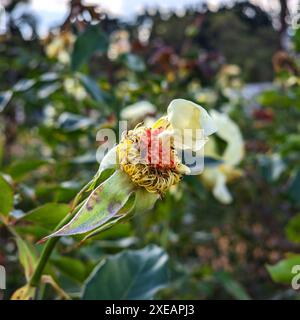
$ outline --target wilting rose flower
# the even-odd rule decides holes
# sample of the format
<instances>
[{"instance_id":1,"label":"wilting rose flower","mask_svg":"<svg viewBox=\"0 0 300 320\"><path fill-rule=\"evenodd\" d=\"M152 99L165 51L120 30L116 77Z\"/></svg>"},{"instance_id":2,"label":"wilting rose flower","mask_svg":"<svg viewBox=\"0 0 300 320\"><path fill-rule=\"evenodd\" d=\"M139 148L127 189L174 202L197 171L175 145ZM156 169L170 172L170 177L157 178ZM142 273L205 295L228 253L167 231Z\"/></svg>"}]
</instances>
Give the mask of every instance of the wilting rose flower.
<instances>
[{"instance_id":1,"label":"wilting rose flower","mask_svg":"<svg viewBox=\"0 0 300 320\"><path fill-rule=\"evenodd\" d=\"M110 150L102 160L98 173L90 184L90 189L94 189L88 198L83 202L79 211L70 222L50 236L63 236L85 233L86 237L90 237L103 230L110 227L116 223L130 218L134 212L149 210L159 198L163 197L166 192L173 186L177 185L184 175L199 175L203 169L202 163L203 147L209 136L215 132L216 128L213 120L204 108L192 102L182 99L176 99L171 102L167 111L167 115L161 118L151 127L147 127L140 125L133 130L123 133L120 143ZM95 189L96 183L106 172L115 171ZM186 156L189 152L194 155L194 163L186 163ZM197 135L197 131L201 131L201 135ZM184 152L184 157L181 157L181 152Z\"/></svg>"},{"instance_id":2,"label":"wilting rose flower","mask_svg":"<svg viewBox=\"0 0 300 320\"><path fill-rule=\"evenodd\" d=\"M239 127L225 114L220 113L212 109L211 114L213 120L216 125L218 130L216 134L219 138L225 142L226 146L223 152L218 152L216 137L212 137L205 146L205 155L218 159L222 162L218 165L213 167L206 167L201 177L205 185L211 188L214 196L223 204L228 204L232 202L232 196L226 184L236 179L242 175L242 171L237 168L238 164L242 161L245 151L244 142Z\"/></svg>"},{"instance_id":3,"label":"wilting rose flower","mask_svg":"<svg viewBox=\"0 0 300 320\"><path fill-rule=\"evenodd\" d=\"M120 144L111 150L102 161L100 168L104 169L118 167L129 175L135 183L144 187L151 192L155 192L162 195L174 184L178 183L181 178L182 174L191 174L196 175L200 173L203 169L201 165L197 166L197 159L202 165L202 161L196 158L195 161L196 165L184 164L180 159L179 152L184 151L194 152L195 156L203 157L203 147L207 140L207 137L215 132L216 128L210 116L204 108L192 102L182 99L174 99L168 107L167 115L156 121L151 128L140 126L124 134ZM155 174L152 174L154 169Z\"/></svg>"}]
</instances>

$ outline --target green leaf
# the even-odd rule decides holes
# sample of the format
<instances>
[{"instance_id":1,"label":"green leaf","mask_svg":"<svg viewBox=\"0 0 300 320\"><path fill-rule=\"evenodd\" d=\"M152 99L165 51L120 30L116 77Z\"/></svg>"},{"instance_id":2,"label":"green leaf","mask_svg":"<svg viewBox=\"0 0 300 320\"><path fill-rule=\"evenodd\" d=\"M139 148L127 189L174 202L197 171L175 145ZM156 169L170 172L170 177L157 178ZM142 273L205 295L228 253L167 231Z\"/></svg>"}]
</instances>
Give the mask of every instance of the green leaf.
<instances>
[{"instance_id":1,"label":"green leaf","mask_svg":"<svg viewBox=\"0 0 300 320\"><path fill-rule=\"evenodd\" d=\"M44 165L48 164L52 161L48 160L28 159L26 160L19 160L14 162L9 166L6 168L6 172L10 175L11 175L14 180L19 182L20 181L28 174L34 170L38 169L39 168Z\"/></svg>"},{"instance_id":2,"label":"green leaf","mask_svg":"<svg viewBox=\"0 0 300 320\"><path fill-rule=\"evenodd\" d=\"M300 200L299 196L300 192L300 171L298 171L296 175L293 176L291 181L290 183L289 190L289 194L293 201L295 201L295 203L300 204Z\"/></svg>"},{"instance_id":3,"label":"green leaf","mask_svg":"<svg viewBox=\"0 0 300 320\"><path fill-rule=\"evenodd\" d=\"M285 228L285 232L288 239L292 242L296 243L300 243L300 214L298 214L291 219L290 220Z\"/></svg>"},{"instance_id":4,"label":"green leaf","mask_svg":"<svg viewBox=\"0 0 300 320\"><path fill-rule=\"evenodd\" d=\"M97 240L97 246L98 248L113 249L113 250L120 249L126 249L130 247L135 246L139 243L139 239L136 237L129 237L127 238L121 238L117 240Z\"/></svg>"},{"instance_id":5,"label":"green leaf","mask_svg":"<svg viewBox=\"0 0 300 320\"><path fill-rule=\"evenodd\" d=\"M42 227L35 225L31 224L33 225L28 225L16 226L15 228L18 233L24 235L29 235L34 236L35 239L38 240L44 237L49 234L49 229L46 229Z\"/></svg>"},{"instance_id":6,"label":"green leaf","mask_svg":"<svg viewBox=\"0 0 300 320\"><path fill-rule=\"evenodd\" d=\"M234 279L232 277L229 273L225 272L220 272L216 273L216 279L220 282L227 292L231 295L236 299L241 300L250 300L251 298L241 284Z\"/></svg>"},{"instance_id":7,"label":"green leaf","mask_svg":"<svg viewBox=\"0 0 300 320\"><path fill-rule=\"evenodd\" d=\"M85 88L86 90L91 96L95 101L100 102L104 102L104 94L101 90L97 83L93 79L89 77L84 75L80 75L79 77L82 84Z\"/></svg>"},{"instance_id":8,"label":"green leaf","mask_svg":"<svg viewBox=\"0 0 300 320\"><path fill-rule=\"evenodd\" d=\"M49 237L58 236L65 236L86 233L106 224L119 215L120 210L124 207L135 188L126 174L121 171L116 171L113 175L101 184L93 191L77 214L75 216L69 223Z\"/></svg>"},{"instance_id":9,"label":"green leaf","mask_svg":"<svg viewBox=\"0 0 300 320\"><path fill-rule=\"evenodd\" d=\"M164 250L157 246L150 245L140 250L127 250L114 256L110 256L105 260L100 262L87 280L84 287L83 296L83 300L124 300L147 299L152 299L159 290L167 286L168 282L168 273L167 266L168 256Z\"/></svg>"},{"instance_id":10,"label":"green leaf","mask_svg":"<svg viewBox=\"0 0 300 320\"><path fill-rule=\"evenodd\" d=\"M13 88L14 91L17 92L23 92L28 90L33 87L36 83L36 81L32 79L22 79L16 83Z\"/></svg>"},{"instance_id":11,"label":"green leaf","mask_svg":"<svg viewBox=\"0 0 300 320\"><path fill-rule=\"evenodd\" d=\"M13 191L11 187L8 182L4 179L2 175L0 175L0 214L7 216L13 208Z\"/></svg>"},{"instance_id":12,"label":"green leaf","mask_svg":"<svg viewBox=\"0 0 300 320\"><path fill-rule=\"evenodd\" d=\"M86 265L82 262L80 260L69 257L66 257L60 256L58 257L50 259L54 266L58 268L61 272L73 279L77 281L82 282L85 280L88 275L88 270Z\"/></svg>"},{"instance_id":13,"label":"green leaf","mask_svg":"<svg viewBox=\"0 0 300 320\"><path fill-rule=\"evenodd\" d=\"M278 154L274 154L270 156L268 155L260 155L258 158L259 167L262 175L266 181L271 183L275 181L280 177L283 172L285 168L285 164L281 158Z\"/></svg>"},{"instance_id":14,"label":"green leaf","mask_svg":"<svg viewBox=\"0 0 300 320\"><path fill-rule=\"evenodd\" d=\"M71 67L73 71L78 70L80 66L88 60L94 52L98 51L103 53L106 52L108 45L108 41L106 36L101 30L99 24L97 25L92 25L88 26L84 32L79 35L74 45L74 49L72 53L71 60Z\"/></svg>"},{"instance_id":15,"label":"green leaf","mask_svg":"<svg viewBox=\"0 0 300 320\"><path fill-rule=\"evenodd\" d=\"M54 72L49 72L42 74L39 79L40 82L50 82L54 81L59 80L60 76L58 73Z\"/></svg>"},{"instance_id":16,"label":"green leaf","mask_svg":"<svg viewBox=\"0 0 300 320\"><path fill-rule=\"evenodd\" d=\"M38 90L37 94L37 98L40 99L45 99L49 97L61 87L61 84L59 83L46 83Z\"/></svg>"},{"instance_id":17,"label":"green leaf","mask_svg":"<svg viewBox=\"0 0 300 320\"><path fill-rule=\"evenodd\" d=\"M13 94L12 91L8 91L4 92L1 92L0 95L0 111L1 113L10 101L12 97Z\"/></svg>"},{"instance_id":18,"label":"green leaf","mask_svg":"<svg viewBox=\"0 0 300 320\"><path fill-rule=\"evenodd\" d=\"M300 265L300 255L293 255L288 258L283 260L272 266L271 265L267 265L267 269L273 280L274 281L279 283L290 284L292 280L295 275L292 272L293 267L296 265Z\"/></svg>"},{"instance_id":19,"label":"green leaf","mask_svg":"<svg viewBox=\"0 0 300 320\"><path fill-rule=\"evenodd\" d=\"M298 52L300 52L300 30L298 27L294 34L293 38L293 42L295 47L295 50Z\"/></svg>"},{"instance_id":20,"label":"green leaf","mask_svg":"<svg viewBox=\"0 0 300 320\"><path fill-rule=\"evenodd\" d=\"M289 133L289 135L285 137L285 139L284 144L280 146L281 150L280 153L285 157L290 156L290 154L297 153L300 151L300 136L299 134L295 134Z\"/></svg>"},{"instance_id":21,"label":"green leaf","mask_svg":"<svg viewBox=\"0 0 300 320\"><path fill-rule=\"evenodd\" d=\"M121 209L116 217L110 220L110 221L90 232L84 237L82 241L84 241L92 237L94 237L116 225L118 223L124 223L128 221L132 218L134 214L143 213L146 211L151 210L158 199L159 198L158 194L153 193L149 193L149 192L143 189L139 188L135 192L134 196L132 195L122 209Z\"/></svg>"},{"instance_id":22,"label":"green leaf","mask_svg":"<svg viewBox=\"0 0 300 320\"><path fill-rule=\"evenodd\" d=\"M109 229L118 223L127 221L128 220L132 217L132 214L130 214L133 210L136 203L135 198L136 200L135 195L131 195L126 203L118 213L118 215L99 227L98 227L85 235L82 241L86 241L88 239L92 237L94 237L103 232Z\"/></svg>"},{"instance_id":23,"label":"green leaf","mask_svg":"<svg viewBox=\"0 0 300 320\"><path fill-rule=\"evenodd\" d=\"M37 259L38 259L33 247L26 241L17 236L16 238L17 246L18 246L19 258L20 262L24 269L26 280L28 281L33 273L35 269L37 263Z\"/></svg>"},{"instance_id":24,"label":"green leaf","mask_svg":"<svg viewBox=\"0 0 300 320\"><path fill-rule=\"evenodd\" d=\"M136 191L135 208L135 212L138 213L142 213L146 211L151 210L154 206L159 197L158 194L154 193L150 193L144 189L141 189L141 188Z\"/></svg>"},{"instance_id":25,"label":"green leaf","mask_svg":"<svg viewBox=\"0 0 300 320\"><path fill-rule=\"evenodd\" d=\"M58 119L58 124L57 122L58 127L67 132L73 132L79 130L83 130L88 128L95 123L95 120L90 118L86 117L80 115L67 112L63 112Z\"/></svg>"},{"instance_id":26,"label":"green leaf","mask_svg":"<svg viewBox=\"0 0 300 320\"><path fill-rule=\"evenodd\" d=\"M101 240L117 239L129 237L133 233L131 224L129 223L121 223L113 226L115 227L113 228L111 228L104 231L94 237L94 239Z\"/></svg>"},{"instance_id":27,"label":"green leaf","mask_svg":"<svg viewBox=\"0 0 300 320\"><path fill-rule=\"evenodd\" d=\"M290 95L283 94L283 93L272 90L268 90L270 91L265 91L260 95L257 97L258 101L262 106L278 108L288 108L293 105L297 104L298 107L299 103L299 102L294 100Z\"/></svg>"},{"instance_id":28,"label":"green leaf","mask_svg":"<svg viewBox=\"0 0 300 320\"><path fill-rule=\"evenodd\" d=\"M76 195L80 188L81 184L76 181L65 181L59 184L42 182L41 184L36 185L35 189L35 193L38 198L42 198L49 202L53 201L54 202L68 202L72 200Z\"/></svg>"},{"instance_id":29,"label":"green leaf","mask_svg":"<svg viewBox=\"0 0 300 320\"><path fill-rule=\"evenodd\" d=\"M33 222L42 227L46 228L50 230L54 229L61 220L67 215L70 210L69 206L65 204L51 203L49 203L34 209L21 218L21 220L23 220Z\"/></svg>"}]
</instances>

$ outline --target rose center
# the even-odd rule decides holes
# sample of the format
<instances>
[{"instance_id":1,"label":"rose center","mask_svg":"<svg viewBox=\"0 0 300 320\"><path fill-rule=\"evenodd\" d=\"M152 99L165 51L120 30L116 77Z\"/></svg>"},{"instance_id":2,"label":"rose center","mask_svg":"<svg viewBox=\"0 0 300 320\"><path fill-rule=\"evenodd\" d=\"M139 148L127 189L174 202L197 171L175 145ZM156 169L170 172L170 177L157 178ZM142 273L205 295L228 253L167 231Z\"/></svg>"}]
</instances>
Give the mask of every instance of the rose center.
<instances>
[{"instance_id":1,"label":"rose center","mask_svg":"<svg viewBox=\"0 0 300 320\"><path fill-rule=\"evenodd\" d=\"M141 135L140 146L141 158L148 164L153 166L158 169L171 169L175 167L174 153L171 145L172 145L170 137L165 137L163 138L159 135L165 130L161 128L157 129L153 129L147 128L142 136Z\"/></svg>"}]
</instances>

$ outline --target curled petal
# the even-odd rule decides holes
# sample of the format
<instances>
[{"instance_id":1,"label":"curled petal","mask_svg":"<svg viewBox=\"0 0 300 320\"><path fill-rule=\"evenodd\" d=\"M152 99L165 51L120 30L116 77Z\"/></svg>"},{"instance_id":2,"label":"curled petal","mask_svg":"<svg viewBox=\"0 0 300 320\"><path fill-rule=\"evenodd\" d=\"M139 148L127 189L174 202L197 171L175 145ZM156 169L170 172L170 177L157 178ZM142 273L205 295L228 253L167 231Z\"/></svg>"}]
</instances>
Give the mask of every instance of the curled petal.
<instances>
[{"instance_id":1,"label":"curled petal","mask_svg":"<svg viewBox=\"0 0 300 320\"><path fill-rule=\"evenodd\" d=\"M234 166L240 163L244 156L245 150L243 138L239 128L236 123L229 118L228 115L220 113L212 109L211 115L218 129L217 134L222 139L227 142L227 146L222 156L221 157L224 162L233 166Z\"/></svg>"},{"instance_id":2,"label":"curled petal","mask_svg":"<svg viewBox=\"0 0 300 320\"><path fill-rule=\"evenodd\" d=\"M203 181L207 186L207 187L211 188L214 196L218 201L224 204L229 204L233 201L232 196L227 187L227 183L229 183L238 178L242 175L242 172L229 165L222 164L216 167L206 168L201 177Z\"/></svg>"},{"instance_id":3,"label":"curled petal","mask_svg":"<svg viewBox=\"0 0 300 320\"><path fill-rule=\"evenodd\" d=\"M161 139L167 139L169 136L169 139L173 139L175 148L181 150L189 150L189 149L196 152L202 149L208 140L208 138L203 135L203 131L204 130L200 129L195 132L195 130L191 129L171 129L171 128L166 130L159 135Z\"/></svg>"},{"instance_id":4,"label":"curled petal","mask_svg":"<svg viewBox=\"0 0 300 320\"><path fill-rule=\"evenodd\" d=\"M182 130L186 129L197 130L203 130L204 138L214 133L217 129L215 125L213 120L206 110L200 106L190 101L183 99L174 99L168 107L168 120L171 124L174 129Z\"/></svg>"}]
</instances>

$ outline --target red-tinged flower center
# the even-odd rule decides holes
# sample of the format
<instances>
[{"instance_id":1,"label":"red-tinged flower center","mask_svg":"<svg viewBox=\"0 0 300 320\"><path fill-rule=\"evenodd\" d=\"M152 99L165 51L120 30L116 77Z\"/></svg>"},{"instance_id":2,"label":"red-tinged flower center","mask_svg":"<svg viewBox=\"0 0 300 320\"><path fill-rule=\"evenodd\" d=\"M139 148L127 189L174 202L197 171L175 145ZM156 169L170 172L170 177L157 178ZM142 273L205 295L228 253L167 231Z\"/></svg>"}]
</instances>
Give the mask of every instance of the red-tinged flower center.
<instances>
[{"instance_id":1,"label":"red-tinged flower center","mask_svg":"<svg viewBox=\"0 0 300 320\"><path fill-rule=\"evenodd\" d=\"M175 168L174 154L172 151L171 143L170 139L162 139L159 135L165 130L161 128L157 129L153 129L147 128L144 133L141 137L140 144L141 156L148 164L153 166L158 169L170 169Z\"/></svg>"},{"instance_id":2,"label":"red-tinged flower center","mask_svg":"<svg viewBox=\"0 0 300 320\"><path fill-rule=\"evenodd\" d=\"M182 177L182 166L175 152L172 139L168 135L164 134L164 129L161 128L157 129L142 127L138 127L123 134L122 140L118 146L118 156L120 168L129 175L133 183L141 187L144 187L147 191L160 194L161 195L165 194L170 187L178 183Z\"/></svg>"}]
</instances>

